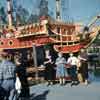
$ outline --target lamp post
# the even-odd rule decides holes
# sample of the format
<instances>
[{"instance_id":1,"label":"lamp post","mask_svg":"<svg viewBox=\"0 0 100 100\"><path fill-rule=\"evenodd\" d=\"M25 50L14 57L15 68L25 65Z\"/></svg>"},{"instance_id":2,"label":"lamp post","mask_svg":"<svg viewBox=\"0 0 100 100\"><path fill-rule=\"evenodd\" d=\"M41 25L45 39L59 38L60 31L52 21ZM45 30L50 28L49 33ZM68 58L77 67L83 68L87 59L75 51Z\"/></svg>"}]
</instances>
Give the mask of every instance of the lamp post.
<instances>
[{"instance_id":1,"label":"lamp post","mask_svg":"<svg viewBox=\"0 0 100 100\"><path fill-rule=\"evenodd\" d=\"M37 69L38 66L37 61L37 57L36 46L37 45L33 44L33 55L34 67L36 68L35 77L36 81L38 78L38 67Z\"/></svg>"}]
</instances>

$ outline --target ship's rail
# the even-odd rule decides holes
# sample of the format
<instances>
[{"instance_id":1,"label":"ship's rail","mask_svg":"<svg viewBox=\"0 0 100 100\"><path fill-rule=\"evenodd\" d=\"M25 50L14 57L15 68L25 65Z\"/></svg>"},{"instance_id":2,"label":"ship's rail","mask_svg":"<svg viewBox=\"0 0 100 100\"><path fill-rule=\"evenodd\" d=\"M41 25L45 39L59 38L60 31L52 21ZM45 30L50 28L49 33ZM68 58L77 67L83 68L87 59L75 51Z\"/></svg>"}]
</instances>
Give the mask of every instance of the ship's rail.
<instances>
[{"instance_id":1,"label":"ship's rail","mask_svg":"<svg viewBox=\"0 0 100 100\"><path fill-rule=\"evenodd\" d=\"M32 33L24 34L16 35L15 38L22 38L26 37L35 36L47 35L47 32L35 32L37 33Z\"/></svg>"}]
</instances>

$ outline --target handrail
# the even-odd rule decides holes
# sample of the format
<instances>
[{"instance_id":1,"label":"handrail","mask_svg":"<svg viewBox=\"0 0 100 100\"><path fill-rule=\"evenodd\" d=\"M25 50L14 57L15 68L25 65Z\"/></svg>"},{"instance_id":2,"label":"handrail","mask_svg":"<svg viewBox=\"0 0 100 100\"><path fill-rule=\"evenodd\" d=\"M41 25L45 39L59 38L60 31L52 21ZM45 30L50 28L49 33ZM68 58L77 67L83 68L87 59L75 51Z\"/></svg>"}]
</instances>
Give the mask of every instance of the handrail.
<instances>
[{"instance_id":1,"label":"handrail","mask_svg":"<svg viewBox=\"0 0 100 100\"><path fill-rule=\"evenodd\" d=\"M86 26L91 27L99 18L100 20L100 15L97 16L92 19L92 21Z\"/></svg>"}]
</instances>

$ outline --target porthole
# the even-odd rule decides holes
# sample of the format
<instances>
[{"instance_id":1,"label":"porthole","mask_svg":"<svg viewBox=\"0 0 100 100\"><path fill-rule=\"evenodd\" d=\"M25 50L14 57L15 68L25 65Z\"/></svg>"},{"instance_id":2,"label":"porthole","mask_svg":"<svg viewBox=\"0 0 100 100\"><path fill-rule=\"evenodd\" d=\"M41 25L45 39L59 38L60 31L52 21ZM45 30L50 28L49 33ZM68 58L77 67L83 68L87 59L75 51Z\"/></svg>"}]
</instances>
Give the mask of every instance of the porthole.
<instances>
[{"instance_id":1,"label":"porthole","mask_svg":"<svg viewBox=\"0 0 100 100\"><path fill-rule=\"evenodd\" d=\"M0 43L0 45L3 45L4 44L1 40Z\"/></svg>"},{"instance_id":2,"label":"porthole","mask_svg":"<svg viewBox=\"0 0 100 100\"><path fill-rule=\"evenodd\" d=\"M8 45L9 43L9 45L13 45L13 41L9 41Z\"/></svg>"}]
</instances>

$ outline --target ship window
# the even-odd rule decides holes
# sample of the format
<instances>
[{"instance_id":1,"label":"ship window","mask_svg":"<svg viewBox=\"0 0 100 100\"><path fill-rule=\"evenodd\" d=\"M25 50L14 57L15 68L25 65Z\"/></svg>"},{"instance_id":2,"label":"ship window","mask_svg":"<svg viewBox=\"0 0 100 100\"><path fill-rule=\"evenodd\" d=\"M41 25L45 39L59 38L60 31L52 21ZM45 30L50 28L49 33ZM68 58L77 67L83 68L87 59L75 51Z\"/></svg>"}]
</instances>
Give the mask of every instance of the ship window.
<instances>
[{"instance_id":1,"label":"ship window","mask_svg":"<svg viewBox=\"0 0 100 100\"><path fill-rule=\"evenodd\" d=\"M67 43L62 43L62 45L67 45Z\"/></svg>"},{"instance_id":2,"label":"ship window","mask_svg":"<svg viewBox=\"0 0 100 100\"><path fill-rule=\"evenodd\" d=\"M79 42L79 41L75 41L74 44L80 43Z\"/></svg>"},{"instance_id":3,"label":"ship window","mask_svg":"<svg viewBox=\"0 0 100 100\"><path fill-rule=\"evenodd\" d=\"M64 31L67 33L65 34L68 34L68 30Z\"/></svg>"},{"instance_id":4,"label":"ship window","mask_svg":"<svg viewBox=\"0 0 100 100\"><path fill-rule=\"evenodd\" d=\"M73 27L70 31L71 31L72 34L74 31Z\"/></svg>"},{"instance_id":5,"label":"ship window","mask_svg":"<svg viewBox=\"0 0 100 100\"><path fill-rule=\"evenodd\" d=\"M67 43L54 43L57 45L62 45L60 44L64 45L67 45Z\"/></svg>"},{"instance_id":6,"label":"ship window","mask_svg":"<svg viewBox=\"0 0 100 100\"><path fill-rule=\"evenodd\" d=\"M56 45L60 45L60 43L55 43Z\"/></svg>"},{"instance_id":7,"label":"ship window","mask_svg":"<svg viewBox=\"0 0 100 100\"><path fill-rule=\"evenodd\" d=\"M72 45L74 43L72 42L68 42L68 45Z\"/></svg>"},{"instance_id":8,"label":"ship window","mask_svg":"<svg viewBox=\"0 0 100 100\"><path fill-rule=\"evenodd\" d=\"M9 45L12 45L13 43L13 41L9 41Z\"/></svg>"},{"instance_id":9,"label":"ship window","mask_svg":"<svg viewBox=\"0 0 100 100\"><path fill-rule=\"evenodd\" d=\"M0 43L0 45L3 45L4 44L1 40Z\"/></svg>"},{"instance_id":10,"label":"ship window","mask_svg":"<svg viewBox=\"0 0 100 100\"><path fill-rule=\"evenodd\" d=\"M66 30L67 29L64 29L64 33Z\"/></svg>"},{"instance_id":11,"label":"ship window","mask_svg":"<svg viewBox=\"0 0 100 100\"><path fill-rule=\"evenodd\" d=\"M60 33L60 27L57 27L57 33Z\"/></svg>"}]
</instances>

